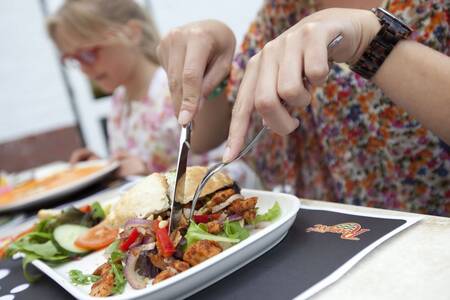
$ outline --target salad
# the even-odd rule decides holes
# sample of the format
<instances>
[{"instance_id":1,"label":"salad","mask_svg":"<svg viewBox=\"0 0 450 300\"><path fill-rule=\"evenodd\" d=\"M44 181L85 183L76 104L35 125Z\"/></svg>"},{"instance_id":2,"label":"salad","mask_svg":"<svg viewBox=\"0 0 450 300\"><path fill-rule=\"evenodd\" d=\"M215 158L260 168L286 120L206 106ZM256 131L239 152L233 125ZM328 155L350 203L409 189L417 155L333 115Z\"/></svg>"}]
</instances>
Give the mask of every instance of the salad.
<instances>
[{"instance_id":1,"label":"salad","mask_svg":"<svg viewBox=\"0 0 450 300\"><path fill-rule=\"evenodd\" d=\"M183 205L183 215L177 227L170 235L168 231L170 195L174 185L174 173L170 172L163 174L155 173L143 179L121 197L110 209L96 204L87 214L94 215L99 218L89 225L58 221L65 213L58 216L45 219L36 225L41 229L29 233L12 244L10 251L14 253L20 252L26 254L24 265L33 259L41 259L51 263L61 263L81 256L91 251L106 247L105 253L105 261L98 266L92 266L92 273L86 274L73 268L68 274L73 285L91 285L90 295L104 297L123 293L127 282L133 289L142 289L151 284L156 284L197 265L249 237L251 230L264 226L264 222L272 222L282 213L277 201L265 214L259 214L256 206L258 199L254 197L244 197L240 192L240 188L225 174L219 173L212 177L203 190L195 208L193 220L189 223L187 218L190 212L193 195L198 184L207 170L202 167L188 167L186 175L186 185L184 197L175 200ZM40 244L52 245L51 260L46 259L48 253L37 252L25 245L33 238L40 239ZM56 222L56 226L45 227Z\"/></svg>"}]
</instances>

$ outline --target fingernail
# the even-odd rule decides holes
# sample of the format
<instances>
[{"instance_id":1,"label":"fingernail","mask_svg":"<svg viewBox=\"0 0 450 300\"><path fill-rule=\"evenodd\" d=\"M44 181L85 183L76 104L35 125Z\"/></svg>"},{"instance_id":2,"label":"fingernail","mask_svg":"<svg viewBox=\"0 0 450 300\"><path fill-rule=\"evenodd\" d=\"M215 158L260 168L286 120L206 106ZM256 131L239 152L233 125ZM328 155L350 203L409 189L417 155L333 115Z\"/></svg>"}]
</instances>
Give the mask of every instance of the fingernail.
<instances>
[{"instance_id":1,"label":"fingernail","mask_svg":"<svg viewBox=\"0 0 450 300\"><path fill-rule=\"evenodd\" d=\"M182 111L181 111L179 115L178 122L183 126L187 124L190 120L191 116L190 112L184 110Z\"/></svg>"},{"instance_id":2,"label":"fingernail","mask_svg":"<svg viewBox=\"0 0 450 300\"><path fill-rule=\"evenodd\" d=\"M231 160L231 148L228 146L226 146L223 157L223 162L227 162Z\"/></svg>"}]
</instances>

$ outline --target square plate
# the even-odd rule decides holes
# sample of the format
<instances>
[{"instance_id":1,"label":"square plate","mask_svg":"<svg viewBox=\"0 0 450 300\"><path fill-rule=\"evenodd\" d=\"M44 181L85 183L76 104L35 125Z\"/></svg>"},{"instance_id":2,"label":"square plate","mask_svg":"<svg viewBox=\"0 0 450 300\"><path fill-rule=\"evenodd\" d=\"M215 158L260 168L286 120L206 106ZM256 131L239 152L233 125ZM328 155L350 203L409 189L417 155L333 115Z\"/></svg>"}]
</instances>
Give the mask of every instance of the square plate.
<instances>
[{"instance_id":1,"label":"square plate","mask_svg":"<svg viewBox=\"0 0 450 300\"><path fill-rule=\"evenodd\" d=\"M300 207L300 200L292 195L272 192L243 189L241 193L246 197L254 196L258 197L257 207L259 208L259 213L264 213L277 201L281 208L281 216L261 229L253 230L248 238L213 257L181 273L155 285L150 284L144 289L136 290L127 285L123 294L111 297L107 299L134 299L142 297L152 297L152 299L170 299L185 298L195 293L237 270L266 252L279 243L285 236L295 220L298 211ZM39 260L32 262L35 266L55 281L76 298L81 299L98 300L98 297L89 296L90 286L76 286L72 285L68 274L70 270L76 269L86 273L91 273L100 265L107 261L102 251L96 251L76 261L69 262L54 268Z\"/></svg>"}]
</instances>

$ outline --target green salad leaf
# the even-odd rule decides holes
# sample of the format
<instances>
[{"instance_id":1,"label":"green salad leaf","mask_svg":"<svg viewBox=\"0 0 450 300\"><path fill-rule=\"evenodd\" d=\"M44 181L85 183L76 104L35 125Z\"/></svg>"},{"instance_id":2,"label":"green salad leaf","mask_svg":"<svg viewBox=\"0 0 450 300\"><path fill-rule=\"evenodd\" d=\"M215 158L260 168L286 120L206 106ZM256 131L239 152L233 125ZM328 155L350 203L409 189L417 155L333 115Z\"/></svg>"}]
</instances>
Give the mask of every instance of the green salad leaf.
<instances>
[{"instance_id":1,"label":"green salad leaf","mask_svg":"<svg viewBox=\"0 0 450 300\"><path fill-rule=\"evenodd\" d=\"M224 224L223 230L228 238L238 239L241 241L249 237L250 234L248 230L241 226L241 224L239 221L235 221L231 222L227 221Z\"/></svg>"},{"instance_id":2,"label":"green salad leaf","mask_svg":"<svg viewBox=\"0 0 450 300\"><path fill-rule=\"evenodd\" d=\"M87 274L87 275L84 274L79 270L72 269L74 270L70 270L69 273L70 279L72 284L77 285L88 285L95 282L100 279L100 276Z\"/></svg>"},{"instance_id":3,"label":"green salad leaf","mask_svg":"<svg viewBox=\"0 0 450 300\"><path fill-rule=\"evenodd\" d=\"M188 247L198 241L203 240L210 240L220 242L237 243L241 240L237 238L233 238L222 236L216 235L208 233L206 228L206 224L201 224L197 225L196 223L192 221L189 226L189 227L185 236L185 238L187 242L186 247Z\"/></svg>"},{"instance_id":4,"label":"green salad leaf","mask_svg":"<svg viewBox=\"0 0 450 300\"><path fill-rule=\"evenodd\" d=\"M92 216L94 219L98 219L103 220L105 217L105 213L103 209L99 203L98 202L94 202L91 206L92 210L91 212Z\"/></svg>"},{"instance_id":5,"label":"green salad leaf","mask_svg":"<svg viewBox=\"0 0 450 300\"><path fill-rule=\"evenodd\" d=\"M257 215L255 220L255 224L262 222L265 222L272 221L278 218L281 214L281 209L277 201L266 213L261 215Z\"/></svg>"}]
</instances>

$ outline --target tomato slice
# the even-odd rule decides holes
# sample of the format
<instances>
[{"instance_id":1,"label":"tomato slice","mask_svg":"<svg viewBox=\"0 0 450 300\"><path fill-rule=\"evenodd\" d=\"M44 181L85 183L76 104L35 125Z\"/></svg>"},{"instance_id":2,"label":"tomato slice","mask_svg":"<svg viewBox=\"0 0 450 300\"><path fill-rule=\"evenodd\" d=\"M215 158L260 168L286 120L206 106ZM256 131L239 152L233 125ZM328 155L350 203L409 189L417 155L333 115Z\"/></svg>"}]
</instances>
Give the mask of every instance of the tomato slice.
<instances>
[{"instance_id":1,"label":"tomato slice","mask_svg":"<svg viewBox=\"0 0 450 300\"><path fill-rule=\"evenodd\" d=\"M87 204L88 205L85 205L79 208L80 211L84 213L88 213L91 212L91 205Z\"/></svg>"},{"instance_id":2,"label":"tomato slice","mask_svg":"<svg viewBox=\"0 0 450 300\"><path fill-rule=\"evenodd\" d=\"M77 238L75 242L75 245L81 248L92 250L97 250L105 248L109 245L115 240L118 233L118 229L107 225L102 223L101 223L91 228L85 233Z\"/></svg>"}]
</instances>

